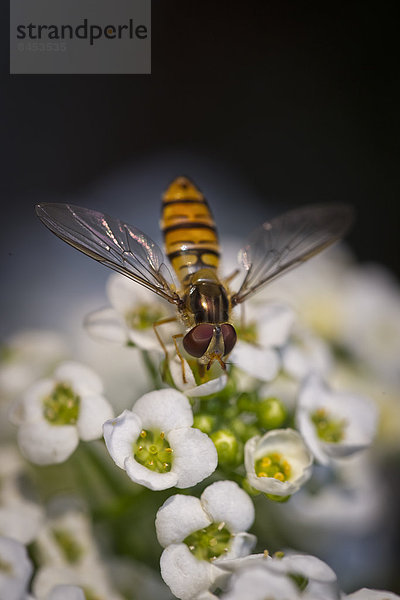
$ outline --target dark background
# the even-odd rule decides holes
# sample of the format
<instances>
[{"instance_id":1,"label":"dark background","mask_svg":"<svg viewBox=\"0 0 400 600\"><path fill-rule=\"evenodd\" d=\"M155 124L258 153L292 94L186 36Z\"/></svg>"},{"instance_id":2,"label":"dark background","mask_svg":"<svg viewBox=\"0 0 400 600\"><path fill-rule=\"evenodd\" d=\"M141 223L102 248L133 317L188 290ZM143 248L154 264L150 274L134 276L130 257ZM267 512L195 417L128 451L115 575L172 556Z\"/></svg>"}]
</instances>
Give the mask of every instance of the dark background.
<instances>
[{"instance_id":1,"label":"dark background","mask_svg":"<svg viewBox=\"0 0 400 600\"><path fill-rule=\"evenodd\" d=\"M262 203L272 199L283 206L325 201L346 201L358 207L358 221L350 240L360 258L382 261L399 273L398 141L399 137L398 58L398 24L393 3L352 2L321 3L194 1L152 0L152 75L144 76L13 76L4 73L1 94L3 130L1 184L4 209L9 217L17 218L36 201L81 191L121 165L135 165L178 152L206 158L216 172L225 172L226 180L240 178L250 191L256 208L263 219ZM172 165L170 178L180 173L180 164ZM190 173L207 193L207 183ZM168 182L160 182L160 193ZM231 191L227 184L225 202ZM208 195L214 205L220 201ZM3 67L8 70L6 53Z\"/></svg>"}]
</instances>

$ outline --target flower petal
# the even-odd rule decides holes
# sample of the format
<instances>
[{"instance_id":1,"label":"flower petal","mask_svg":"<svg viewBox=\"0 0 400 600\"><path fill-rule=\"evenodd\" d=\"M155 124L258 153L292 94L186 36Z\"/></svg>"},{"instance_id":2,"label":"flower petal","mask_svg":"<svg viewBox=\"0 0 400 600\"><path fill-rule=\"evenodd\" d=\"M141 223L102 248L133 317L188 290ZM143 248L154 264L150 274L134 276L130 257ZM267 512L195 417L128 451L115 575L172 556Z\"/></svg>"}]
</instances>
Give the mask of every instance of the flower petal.
<instances>
[{"instance_id":1,"label":"flower petal","mask_svg":"<svg viewBox=\"0 0 400 600\"><path fill-rule=\"evenodd\" d=\"M103 390L103 385L98 375L91 369L80 363L72 361L65 361L55 370L54 375L56 380L69 383L76 393L80 395L87 394L101 394Z\"/></svg>"},{"instance_id":2,"label":"flower petal","mask_svg":"<svg viewBox=\"0 0 400 600\"><path fill-rule=\"evenodd\" d=\"M365 588L363 588L351 594L343 596L343 600L400 600L400 596L388 591L384 591Z\"/></svg>"},{"instance_id":3,"label":"flower petal","mask_svg":"<svg viewBox=\"0 0 400 600\"><path fill-rule=\"evenodd\" d=\"M215 394L219 392L225 388L228 381L228 377L224 372L221 376L199 385L193 388L185 390L185 395L189 397L201 397L210 395Z\"/></svg>"},{"instance_id":4,"label":"flower petal","mask_svg":"<svg viewBox=\"0 0 400 600\"><path fill-rule=\"evenodd\" d=\"M170 588L173 594L182 600L191 600L204 591L227 578L227 573L216 566L204 560L199 560L193 556L185 544L171 544L163 552L160 559L161 575L165 582Z\"/></svg>"},{"instance_id":5,"label":"flower petal","mask_svg":"<svg viewBox=\"0 0 400 600\"><path fill-rule=\"evenodd\" d=\"M189 535L194 532L204 528L211 524L212 520L203 509L202 505L199 499L193 496L189 496L177 494L167 499L157 512L155 524L158 541L164 547L173 544L181 542Z\"/></svg>"},{"instance_id":6,"label":"flower petal","mask_svg":"<svg viewBox=\"0 0 400 600\"><path fill-rule=\"evenodd\" d=\"M130 410L126 410L116 418L106 421L103 426L103 434L108 451L115 462L120 468L125 469L125 461L128 457L132 457L133 451L133 443L137 440L142 429L142 424L140 418Z\"/></svg>"},{"instance_id":7,"label":"flower petal","mask_svg":"<svg viewBox=\"0 0 400 600\"><path fill-rule=\"evenodd\" d=\"M50 379L42 379L30 386L21 400L17 400L10 407L8 416L11 422L15 425L20 425L26 422L40 422L44 420L43 409L43 399L53 391L55 383Z\"/></svg>"},{"instance_id":8,"label":"flower petal","mask_svg":"<svg viewBox=\"0 0 400 600\"><path fill-rule=\"evenodd\" d=\"M229 530L233 533L235 533L247 530L252 524L254 520L254 506L252 501L246 492L244 492L234 481L217 481L206 488L202 494L200 499L204 508L210 516L213 522L225 522Z\"/></svg>"},{"instance_id":9,"label":"flower petal","mask_svg":"<svg viewBox=\"0 0 400 600\"><path fill-rule=\"evenodd\" d=\"M161 389L146 394L137 400L133 407L133 412L141 419L143 429L158 429L164 432L168 436L169 430L181 427L190 427L193 423L193 416L191 407L189 402L185 395L178 391L171 388Z\"/></svg>"},{"instance_id":10,"label":"flower petal","mask_svg":"<svg viewBox=\"0 0 400 600\"><path fill-rule=\"evenodd\" d=\"M177 474L178 479L175 487L182 488L190 487L198 483L213 473L217 467L218 461L218 455L214 444L209 437L198 429L185 427L170 431L168 435L168 440L173 450L173 458L172 471Z\"/></svg>"},{"instance_id":11,"label":"flower petal","mask_svg":"<svg viewBox=\"0 0 400 600\"><path fill-rule=\"evenodd\" d=\"M25 547L20 543L12 539L4 537L0 537L0 563L3 567L0 570L0 598L10 600L20 600L24 597L33 568L33 566L29 558Z\"/></svg>"},{"instance_id":12,"label":"flower petal","mask_svg":"<svg viewBox=\"0 0 400 600\"><path fill-rule=\"evenodd\" d=\"M132 456L125 459L124 467L127 474L134 482L154 490L164 490L177 485L178 475L173 471L162 473L154 471L140 464Z\"/></svg>"},{"instance_id":13,"label":"flower petal","mask_svg":"<svg viewBox=\"0 0 400 600\"><path fill-rule=\"evenodd\" d=\"M239 340L234 348L230 357L230 361L236 366L245 371L254 377L263 381L270 381L277 375L280 364L280 360L277 351L271 348L264 348L251 344Z\"/></svg>"},{"instance_id":14,"label":"flower petal","mask_svg":"<svg viewBox=\"0 0 400 600\"><path fill-rule=\"evenodd\" d=\"M18 443L22 453L27 459L36 464L44 465L55 464L63 462L72 454L78 445L79 441L78 433L76 427L72 426L60 426L50 425L44 421L43 422L31 424L31 423L22 424L18 431Z\"/></svg>"},{"instance_id":15,"label":"flower petal","mask_svg":"<svg viewBox=\"0 0 400 600\"><path fill-rule=\"evenodd\" d=\"M226 560L231 560L235 559L249 555L257 543L257 539L255 535L246 532L242 532L234 535L231 542L228 552L214 562L223 568L223 564L218 564L223 562Z\"/></svg>"},{"instance_id":16,"label":"flower petal","mask_svg":"<svg viewBox=\"0 0 400 600\"><path fill-rule=\"evenodd\" d=\"M85 600L85 596L84 591L80 587L73 585L64 584L62 585L58 585L54 587L48 596L46 600Z\"/></svg>"},{"instance_id":17,"label":"flower petal","mask_svg":"<svg viewBox=\"0 0 400 600\"><path fill-rule=\"evenodd\" d=\"M85 328L91 336L99 340L117 343L123 345L127 343L128 337L124 319L115 309L107 307L93 312L86 316L84 323Z\"/></svg>"},{"instance_id":18,"label":"flower petal","mask_svg":"<svg viewBox=\"0 0 400 600\"><path fill-rule=\"evenodd\" d=\"M295 314L292 308L287 305L280 303L268 303L264 307L257 311L257 320L258 338L262 346L277 347L282 346L287 340L295 318Z\"/></svg>"},{"instance_id":19,"label":"flower petal","mask_svg":"<svg viewBox=\"0 0 400 600\"><path fill-rule=\"evenodd\" d=\"M264 566L254 564L235 573L230 583L230 590L222 596L223 600L243 600L244 598L254 600L265 600L265 598L270 598L276 600L300 600L301 596L299 591L295 584L288 578L280 574L274 573Z\"/></svg>"},{"instance_id":20,"label":"flower petal","mask_svg":"<svg viewBox=\"0 0 400 600\"><path fill-rule=\"evenodd\" d=\"M79 417L77 423L77 427L80 438L85 441L97 439L102 436L102 430L104 422L113 417L113 410L107 399L100 395L84 395L81 399L79 410Z\"/></svg>"}]
</instances>

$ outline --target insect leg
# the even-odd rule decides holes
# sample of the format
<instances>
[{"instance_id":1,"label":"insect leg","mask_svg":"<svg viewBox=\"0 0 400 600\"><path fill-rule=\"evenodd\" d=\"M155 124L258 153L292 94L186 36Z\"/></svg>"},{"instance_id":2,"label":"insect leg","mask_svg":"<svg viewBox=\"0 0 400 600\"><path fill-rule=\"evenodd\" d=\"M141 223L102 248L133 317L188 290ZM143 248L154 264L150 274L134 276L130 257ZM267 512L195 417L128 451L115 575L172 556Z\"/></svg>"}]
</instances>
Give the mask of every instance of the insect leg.
<instances>
[{"instance_id":1,"label":"insect leg","mask_svg":"<svg viewBox=\"0 0 400 600\"><path fill-rule=\"evenodd\" d=\"M186 384L187 380L185 375L184 360L180 352L177 341L177 338L183 338L183 334L181 333L179 334L175 334L172 336L174 343L177 355L181 362L182 376L183 383Z\"/></svg>"},{"instance_id":2,"label":"insect leg","mask_svg":"<svg viewBox=\"0 0 400 600\"><path fill-rule=\"evenodd\" d=\"M224 282L227 287L231 281L238 275L240 271L239 269L235 269L228 277L224 278Z\"/></svg>"},{"instance_id":3,"label":"insect leg","mask_svg":"<svg viewBox=\"0 0 400 600\"><path fill-rule=\"evenodd\" d=\"M157 327L161 326L162 325L176 321L177 321L177 317L168 317L170 318L165 318L160 320L153 323L153 329L160 345L162 348L164 352L166 361L168 361L168 352L166 347L158 331L157 332Z\"/></svg>"}]
</instances>

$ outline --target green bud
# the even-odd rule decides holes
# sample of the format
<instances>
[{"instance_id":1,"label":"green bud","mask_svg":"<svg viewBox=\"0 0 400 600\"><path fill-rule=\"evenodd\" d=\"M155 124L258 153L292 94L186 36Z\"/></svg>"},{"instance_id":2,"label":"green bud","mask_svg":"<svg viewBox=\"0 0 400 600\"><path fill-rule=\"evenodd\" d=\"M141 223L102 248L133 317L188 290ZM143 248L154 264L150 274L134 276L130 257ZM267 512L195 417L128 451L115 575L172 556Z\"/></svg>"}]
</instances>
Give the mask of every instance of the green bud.
<instances>
[{"instance_id":1,"label":"green bud","mask_svg":"<svg viewBox=\"0 0 400 600\"><path fill-rule=\"evenodd\" d=\"M243 393L239 396L237 403L238 408L240 412L257 412L258 406L257 398L255 394Z\"/></svg>"},{"instance_id":2,"label":"green bud","mask_svg":"<svg viewBox=\"0 0 400 600\"><path fill-rule=\"evenodd\" d=\"M258 406L257 411L258 419L260 426L268 430L281 427L287 417L287 410L281 401L277 398L273 397L262 399Z\"/></svg>"},{"instance_id":3,"label":"green bud","mask_svg":"<svg viewBox=\"0 0 400 600\"><path fill-rule=\"evenodd\" d=\"M239 417L233 420L232 420L230 424L235 434L245 443L249 439L255 436L260 434L259 428L253 423L246 423Z\"/></svg>"},{"instance_id":4,"label":"green bud","mask_svg":"<svg viewBox=\"0 0 400 600\"><path fill-rule=\"evenodd\" d=\"M217 419L214 415L204 413L200 413L194 416L194 420L193 427L197 428L208 435L212 432L216 423Z\"/></svg>"},{"instance_id":5,"label":"green bud","mask_svg":"<svg viewBox=\"0 0 400 600\"><path fill-rule=\"evenodd\" d=\"M217 450L219 462L222 465L226 464L227 465L238 464L241 462L243 454L243 447L233 432L227 429L221 429L211 434L210 436Z\"/></svg>"}]
</instances>

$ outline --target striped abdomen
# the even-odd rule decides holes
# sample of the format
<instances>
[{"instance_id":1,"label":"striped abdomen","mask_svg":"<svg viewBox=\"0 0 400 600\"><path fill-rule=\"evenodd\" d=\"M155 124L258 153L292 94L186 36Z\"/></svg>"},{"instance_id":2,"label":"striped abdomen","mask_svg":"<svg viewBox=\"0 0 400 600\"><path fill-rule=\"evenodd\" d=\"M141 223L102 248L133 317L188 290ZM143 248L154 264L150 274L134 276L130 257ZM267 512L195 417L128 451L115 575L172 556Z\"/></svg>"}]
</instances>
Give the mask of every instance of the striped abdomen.
<instances>
[{"instance_id":1,"label":"striped abdomen","mask_svg":"<svg viewBox=\"0 0 400 600\"><path fill-rule=\"evenodd\" d=\"M219 261L219 247L216 227L206 200L201 193L190 180L184 177L178 177L171 184L163 196L161 227L163 233L166 253L181 283L186 284L190 275L203 268L217 269Z\"/></svg>"}]
</instances>

